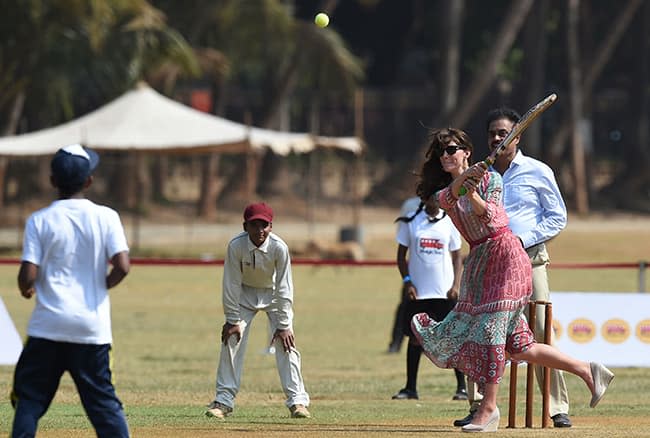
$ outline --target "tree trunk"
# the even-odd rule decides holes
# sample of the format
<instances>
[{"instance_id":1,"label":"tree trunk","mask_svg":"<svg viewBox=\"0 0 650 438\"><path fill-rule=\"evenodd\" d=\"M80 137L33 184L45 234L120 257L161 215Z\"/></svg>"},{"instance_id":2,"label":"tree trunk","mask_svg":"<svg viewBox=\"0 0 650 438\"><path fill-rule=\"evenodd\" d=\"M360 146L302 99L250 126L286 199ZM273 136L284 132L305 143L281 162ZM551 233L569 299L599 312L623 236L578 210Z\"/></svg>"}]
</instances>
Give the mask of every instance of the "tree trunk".
<instances>
[{"instance_id":1,"label":"tree trunk","mask_svg":"<svg viewBox=\"0 0 650 438\"><path fill-rule=\"evenodd\" d=\"M220 154L216 152L210 152L206 158L202 163L201 168L200 194L197 206L197 212L199 216L206 218L212 218L216 216L217 210L217 200L223 185L218 175L219 165L221 158ZM226 104L228 100L227 89L222 82L218 83L213 83L212 89L213 107L216 115L221 116L225 115Z\"/></svg>"},{"instance_id":2,"label":"tree trunk","mask_svg":"<svg viewBox=\"0 0 650 438\"><path fill-rule=\"evenodd\" d=\"M21 91L16 96L13 103L7 124L6 125L3 135L6 136L14 135L17 131L18 123L24 107L25 96L25 92ZM9 159L5 157L0 157L0 208L5 207L6 177L6 173Z\"/></svg>"},{"instance_id":3,"label":"tree trunk","mask_svg":"<svg viewBox=\"0 0 650 438\"><path fill-rule=\"evenodd\" d=\"M572 152L574 179L574 188L575 206L578 214L586 216L589 212L588 189L585 166L585 155L581 124L583 117L583 97L581 83L579 40L579 28L580 0L569 0L568 4L567 35L567 58L569 73L570 107L570 113L572 140Z\"/></svg>"},{"instance_id":4,"label":"tree trunk","mask_svg":"<svg viewBox=\"0 0 650 438\"><path fill-rule=\"evenodd\" d=\"M152 196L155 201L166 201L165 190L165 186L167 178L169 166L169 156L160 153L156 158L153 164L152 173Z\"/></svg>"},{"instance_id":5,"label":"tree trunk","mask_svg":"<svg viewBox=\"0 0 650 438\"><path fill-rule=\"evenodd\" d=\"M638 140L636 144L637 153L630 154L630 158L636 156L636 159L628 160L637 165L636 171L647 170L650 164L650 76L650 5L647 1L643 6L643 19L641 29L641 52L638 67L638 83L641 84L640 90L644 90L638 93L639 120L638 125ZM646 182L644 186L647 187L649 178L647 172L644 171Z\"/></svg>"},{"instance_id":6,"label":"tree trunk","mask_svg":"<svg viewBox=\"0 0 650 438\"><path fill-rule=\"evenodd\" d=\"M466 92L459 99L453 90L444 90L453 84L453 79L448 75L453 75L453 69L458 70L458 66L448 65L439 66L444 76L440 78L441 82L441 101L450 111L447 116L436 115L431 123L435 126L444 126L463 127L475 112L479 104L497 77L498 67L506 57L514 42L516 37L533 5L533 0L512 0L506 17L503 21L496 38L485 58L481 69L475 73ZM448 22L450 27L450 36L455 37L456 42L450 38L448 42L452 47L443 48L443 62L455 62L455 51L460 50L461 44L460 37L464 2L445 2L443 4L445 14L440 22ZM421 153L416 155L412 169L419 169L422 158L429 144L424 144L421 149ZM410 178L402 178L404 186L409 183ZM458 102L462 102L461 106L452 104L454 99ZM413 193L412 188L408 188L408 193ZM404 168L404 173L408 172Z\"/></svg>"},{"instance_id":7,"label":"tree trunk","mask_svg":"<svg viewBox=\"0 0 650 438\"><path fill-rule=\"evenodd\" d=\"M281 76L278 82L273 89L274 91L264 113L261 118L261 127L266 128L270 127L274 122L284 101L294 88L297 78L298 68L300 64L303 52L305 50L304 46L301 42L304 37L304 31L299 26L297 30L297 36L298 38L294 52L289 61L285 70Z\"/></svg>"},{"instance_id":8,"label":"tree trunk","mask_svg":"<svg viewBox=\"0 0 650 438\"><path fill-rule=\"evenodd\" d=\"M137 205L136 192L136 181L138 173L138 168L135 157L131 152L121 152L115 154L115 167L114 172L111 178L111 184L112 190L109 191L115 202L118 208L135 209Z\"/></svg>"},{"instance_id":9,"label":"tree trunk","mask_svg":"<svg viewBox=\"0 0 650 438\"><path fill-rule=\"evenodd\" d=\"M259 172L261 176L258 181L255 182L257 185L256 191L263 196L279 195L281 196L289 194L292 188L289 169L286 158L276 154L271 150L267 150L261 160Z\"/></svg>"},{"instance_id":10,"label":"tree trunk","mask_svg":"<svg viewBox=\"0 0 650 438\"><path fill-rule=\"evenodd\" d=\"M607 28L610 30L601 44L596 51L594 60L590 65L582 70L586 72L582 85L582 93L584 97L585 103L588 107L591 98L593 85L598 78L609 61L614 50L627 30L631 20L634 18L637 11L643 0L629 0L612 25ZM570 130L570 119L566 117L562 124L555 132L547 147L549 154L546 160L553 168L559 162L564 150Z\"/></svg>"},{"instance_id":11,"label":"tree trunk","mask_svg":"<svg viewBox=\"0 0 650 438\"><path fill-rule=\"evenodd\" d=\"M454 111L449 118L449 126L460 127L465 126L470 118L475 112L480 102L496 78L499 66L506 57L514 42L516 37L533 5L533 0L513 0L508 10L508 14L503 21L496 39L484 60L482 67L474 76L468 89L459 100L463 104Z\"/></svg>"},{"instance_id":12,"label":"tree trunk","mask_svg":"<svg viewBox=\"0 0 650 438\"><path fill-rule=\"evenodd\" d=\"M131 188L132 193L130 196L133 200L136 209L138 214L142 215L151 202L152 187L148 163L150 158L147 154L137 151L131 153L136 156L130 158L135 160L135 172L136 177L134 183Z\"/></svg>"},{"instance_id":13,"label":"tree trunk","mask_svg":"<svg viewBox=\"0 0 650 438\"><path fill-rule=\"evenodd\" d=\"M650 175L648 171L650 164L650 44L650 3L646 2L643 6L640 26L633 27L638 33L635 39L640 42L635 72L636 80L630 82L630 87L628 91L632 97L632 105L638 115L638 120L636 124L636 132L620 147L625 149L618 154L625 163L611 183L604 191L613 199L617 207L639 211L650 212L650 196L648 190L650 183Z\"/></svg>"},{"instance_id":14,"label":"tree trunk","mask_svg":"<svg viewBox=\"0 0 650 438\"><path fill-rule=\"evenodd\" d=\"M214 218L217 212L216 205L216 200L219 194L220 186L217 176L220 160L220 154L214 153L209 153L201 161L201 183L198 210L198 216L208 219Z\"/></svg>"},{"instance_id":15,"label":"tree trunk","mask_svg":"<svg viewBox=\"0 0 650 438\"><path fill-rule=\"evenodd\" d=\"M533 102L537 102L545 93L547 41L545 26L547 18L548 0L536 0L524 30L524 44L525 50L523 75L525 79L522 84L525 89L523 95L524 101L519 103L519 108L528 108ZM524 147L527 155L541 158L542 130L542 123L534 123L526 130Z\"/></svg>"},{"instance_id":16,"label":"tree trunk","mask_svg":"<svg viewBox=\"0 0 650 438\"><path fill-rule=\"evenodd\" d=\"M434 123L434 126L443 126L451 113L458 105L460 60L462 40L462 30L464 7L465 3L464 0L457 0L455 1L443 1L441 17L445 17L440 22L441 63L439 83L439 105L440 111L438 123Z\"/></svg>"}]
</instances>

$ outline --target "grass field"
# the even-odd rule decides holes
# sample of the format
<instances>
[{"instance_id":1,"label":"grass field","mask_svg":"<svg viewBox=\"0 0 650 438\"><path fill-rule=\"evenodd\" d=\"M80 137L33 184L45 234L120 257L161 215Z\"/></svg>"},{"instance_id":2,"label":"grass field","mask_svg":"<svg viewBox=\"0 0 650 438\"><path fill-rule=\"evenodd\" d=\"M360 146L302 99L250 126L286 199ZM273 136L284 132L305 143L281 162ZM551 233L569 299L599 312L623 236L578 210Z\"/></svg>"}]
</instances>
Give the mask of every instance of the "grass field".
<instances>
[{"instance_id":1,"label":"grass field","mask_svg":"<svg viewBox=\"0 0 650 438\"><path fill-rule=\"evenodd\" d=\"M234 415L221 422L204 417L204 407L213 397L219 333L223 320L220 299L221 268L217 267L156 267L134 266L126 281L112 292L116 389L125 406L131 431L134 437L196 437L219 436L276 437L335 437L456 436L461 432L451 426L452 420L466 415L467 403L450 401L456 384L452 371L438 369L423 358L418 381L420 401L393 401L389 397L405 384L405 354L385 354L398 294L399 281L395 267L295 267L295 333L302 356L304 380L312 399L312 420L288 419L273 357L261 354L266 342L266 323L262 314L255 320L244 371L243 383ZM569 430L539 430L540 399L537 395L535 430L506 429L507 377L498 397L502 413L500 435L509 436L650 437L650 368L618 368L610 391L596 410L588 408L589 392L575 376L567 376L574 427ZM626 228L588 233L586 229L565 232L551 244L554 262L633 262L649 258L647 233L640 231L632 237ZM81 407L71 380L66 375L50 410L40 422L39 437L91 437L95 435ZM638 277L634 270L579 271L551 270L552 290L636 291ZM34 303L20 298L16 286L17 265L0 266L0 294L22 337ZM13 413L7 399L14 367L0 367L0 436L9 432ZM519 425L523 424L523 403L524 373L520 373ZM602 257L602 248L607 248L609 258ZM385 253L393 255L392 245Z\"/></svg>"}]
</instances>

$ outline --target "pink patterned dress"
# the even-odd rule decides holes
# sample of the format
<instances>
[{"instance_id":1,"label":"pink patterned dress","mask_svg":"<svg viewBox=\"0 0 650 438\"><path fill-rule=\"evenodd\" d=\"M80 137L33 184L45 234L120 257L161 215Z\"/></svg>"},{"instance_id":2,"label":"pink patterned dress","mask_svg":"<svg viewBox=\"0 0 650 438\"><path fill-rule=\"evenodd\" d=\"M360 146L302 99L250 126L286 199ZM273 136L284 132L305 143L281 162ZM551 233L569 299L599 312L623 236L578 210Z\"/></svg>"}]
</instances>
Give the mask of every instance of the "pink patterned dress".
<instances>
[{"instance_id":1,"label":"pink patterned dress","mask_svg":"<svg viewBox=\"0 0 650 438\"><path fill-rule=\"evenodd\" d=\"M470 251L465 261L458 303L443 321L436 322L422 312L412 318L412 327L426 354L433 363L442 368L456 368L479 384L479 391L483 392L484 384L500 383L506 363L506 352L515 353L527 350L534 340L523 313L532 291L532 270L530 261L518 238L508 229L508 219L502 204L502 180L500 174L487 171L477 189L479 194L487 203L487 213L481 216L474 214L469 200L465 197L455 200L448 187L437 194L440 205L448 214L457 228L470 245Z\"/></svg>"}]
</instances>

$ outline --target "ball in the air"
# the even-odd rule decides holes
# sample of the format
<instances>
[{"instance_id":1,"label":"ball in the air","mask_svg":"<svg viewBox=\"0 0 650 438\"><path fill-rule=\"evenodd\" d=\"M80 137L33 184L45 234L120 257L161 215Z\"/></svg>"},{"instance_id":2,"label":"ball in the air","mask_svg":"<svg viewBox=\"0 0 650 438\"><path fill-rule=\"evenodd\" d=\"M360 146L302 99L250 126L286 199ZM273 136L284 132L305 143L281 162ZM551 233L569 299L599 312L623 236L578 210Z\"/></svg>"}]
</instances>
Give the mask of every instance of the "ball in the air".
<instances>
[{"instance_id":1,"label":"ball in the air","mask_svg":"<svg viewBox=\"0 0 650 438\"><path fill-rule=\"evenodd\" d=\"M315 24L319 27L323 28L329 25L329 16L325 13L321 12L316 15L314 19Z\"/></svg>"}]
</instances>

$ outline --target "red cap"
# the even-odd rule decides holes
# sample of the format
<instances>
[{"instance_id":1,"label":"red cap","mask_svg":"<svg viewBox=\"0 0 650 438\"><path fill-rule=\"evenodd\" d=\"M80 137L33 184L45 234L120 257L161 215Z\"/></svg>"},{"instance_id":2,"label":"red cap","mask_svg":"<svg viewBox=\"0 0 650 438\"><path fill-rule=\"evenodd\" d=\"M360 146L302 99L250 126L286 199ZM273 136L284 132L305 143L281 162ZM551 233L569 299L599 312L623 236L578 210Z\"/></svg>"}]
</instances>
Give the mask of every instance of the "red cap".
<instances>
[{"instance_id":1,"label":"red cap","mask_svg":"<svg viewBox=\"0 0 650 438\"><path fill-rule=\"evenodd\" d=\"M271 223L273 219L273 211L270 206L265 203L261 202L248 205L244 211L244 220L247 222L257 219L260 219L265 221Z\"/></svg>"}]
</instances>

